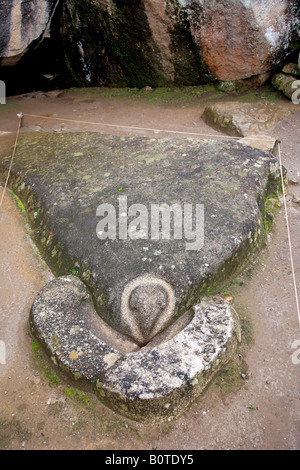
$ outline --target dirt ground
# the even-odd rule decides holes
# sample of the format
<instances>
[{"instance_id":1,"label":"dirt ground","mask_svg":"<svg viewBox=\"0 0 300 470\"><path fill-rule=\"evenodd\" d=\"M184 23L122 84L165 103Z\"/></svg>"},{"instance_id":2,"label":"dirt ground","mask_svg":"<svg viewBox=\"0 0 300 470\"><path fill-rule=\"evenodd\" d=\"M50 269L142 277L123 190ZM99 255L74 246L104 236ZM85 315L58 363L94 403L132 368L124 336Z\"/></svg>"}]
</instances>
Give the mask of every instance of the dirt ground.
<instances>
[{"instance_id":1,"label":"dirt ground","mask_svg":"<svg viewBox=\"0 0 300 470\"><path fill-rule=\"evenodd\" d=\"M0 265L1 269L0 292L0 340L5 347L5 364L0 364L0 449L13 450L183 450L209 449L295 450L300 448L300 328L297 312L290 261L284 207L278 209L268 245L252 267L225 290L242 318L244 342L234 359L181 418L158 426L143 425L129 420L114 413L102 405L91 391L79 389L57 374L50 363L37 348L28 331L29 310L38 292L52 276L38 254L30 239L24 216L17 207L11 195L7 191L0 213ZM182 101L176 101L170 96L164 99L134 99L126 94L114 95L72 91L59 96L55 93L44 95L40 93L8 98L7 104L0 107L0 131L9 133L0 135L0 146L10 154L17 127L17 112L60 117L65 121L48 120L25 116L23 132L45 130L90 130L126 135L190 137L182 134L169 134L152 130L130 129L70 122L66 119L89 121L151 129L178 130L195 134L218 134L203 123L200 118L205 104L197 94ZM289 180L287 201L298 293L300 282L300 206L296 198L300 199L300 107L282 98L284 105L290 108L291 114L274 128L270 134L282 140L282 153ZM200 140L203 136L189 135Z\"/></svg>"}]
</instances>

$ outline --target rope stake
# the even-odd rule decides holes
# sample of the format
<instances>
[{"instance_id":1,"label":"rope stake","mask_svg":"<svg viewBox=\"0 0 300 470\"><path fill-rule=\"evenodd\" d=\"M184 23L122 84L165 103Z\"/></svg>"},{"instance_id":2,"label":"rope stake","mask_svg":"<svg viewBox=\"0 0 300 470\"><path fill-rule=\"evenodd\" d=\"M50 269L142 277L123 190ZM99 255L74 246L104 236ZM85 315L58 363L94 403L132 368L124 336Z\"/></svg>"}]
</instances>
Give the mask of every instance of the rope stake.
<instances>
[{"instance_id":1,"label":"rope stake","mask_svg":"<svg viewBox=\"0 0 300 470\"><path fill-rule=\"evenodd\" d=\"M18 127L16 135L15 143L13 149L12 157L11 159L9 168L7 176L4 187L2 193L0 203L0 208L1 208L6 190L8 182L10 175L13 162L19 137L20 130L22 126L23 120L23 113L21 113L17 114L18 119L19 117Z\"/></svg>"},{"instance_id":2,"label":"rope stake","mask_svg":"<svg viewBox=\"0 0 300 470\"><path fill-rule=\"evenodd\" d=\"M281 142L277 141L278 145L277 147L280 166L282 184L283 198L285 211L287 231L288 235L289 250L290 254L291 269L292 269L293 282L295 294L296 304L298 316L299 325L300 327L300 312L298 295L296 279L294 266L293 251L291 237L289 222L288 214L287 205L285 194L284 180L282 160L281 151Z\"/></svg>"}]
</instances>

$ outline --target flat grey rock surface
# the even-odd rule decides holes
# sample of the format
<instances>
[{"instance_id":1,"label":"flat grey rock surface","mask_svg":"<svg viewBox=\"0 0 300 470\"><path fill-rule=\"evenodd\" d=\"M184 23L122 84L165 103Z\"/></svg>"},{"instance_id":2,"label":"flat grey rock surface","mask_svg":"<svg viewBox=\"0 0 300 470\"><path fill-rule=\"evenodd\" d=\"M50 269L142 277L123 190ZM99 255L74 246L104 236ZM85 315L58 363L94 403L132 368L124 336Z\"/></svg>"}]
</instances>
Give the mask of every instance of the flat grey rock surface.
<instances>
[{"instance_id":1,"label":"flat grey rock surface","mask_svg":"<svg viewBox=\"0 0 300 470\"><path fill-rule=\"evenodd\" d=\"M272 155L236 142L157 139L108 136L95 133L61 133L24 134L19 142L9 182L14 193L22 201L32 228L32 236L57 278L46 285L33 303L30 319L32 333L44 347L55 364L74 378L95 385L99 396L108 406L131 418L149 422L158 422L178 415L198 396L217 371L230 359L239 340L239 326L235 313L228 303L219 297L209 297L245 266L259 250L267 235L267 198L275 197L280 179L279 163ZM1 169L6 171L10 160L5 158ZM155 208L162 208L161 220L156 217Z\"/></svg>"},{"instance_id":2,"label":"flat grey rock surface","mask_svg":"<svg viewBox=\"0 0 300 470\"><path fill-rule=\"evenodd\" d=\"M231 136L244 137L257 136L257 139L261 135L265 134L273 129L277 123L289 116L290 111L283 106L276 103L268 102L256 103L247 103L230 102L206 106L202 118L207 124L221 132Z\"/></svg>"},{"instance_id":3,"label":"flat grey rock surface","mask_svg":"<svg viewBox=\"0 0 300 470\"><path fill-rule=\"evenodd\" d=\"M86 284L92 295L96 311L109 326L143 346L198 302L203 295L217 289L241 268L258 249L265 236L265 198L276 190L280 176L278 162L274 157L259 150L234 142L155 139L108 136L95 133L63 133L23 135L19 142L10 180L11 188L24 204L33 230L32 235L56 275L75 274ZM157 239L153 235L153 206L174 207L174 203L181 210L182 238L177 240L171 216L169 239L163 235L162 226ZM104 221L104 208L115 210L115 233L113 239L100 239L107 228L99 229L99 222ZM187 220L190 224L184 225L187 206L191 208L193 217ZM146 210L147 219L140 220L141 210ZM121 223L125 230L121 238Z\"/></svg>"},{"instance_id":4,"label":"flat grey rock surface","mask_svg":"<svg viewBox=\"0 0 300 470\"><path fill-rule=\"evenodd\" d=\"M219 297L203 298L201 302L193 308L193 314L188 324L172 338L152 347L124 354L105 343L98 323L100 319L93 308L91 299L85 285L75 276L64 276L49 282L38 295L31 309L30 322L31 331L48 352L54 364L77 380L83 380L96 386L96 392L102 401L115 410L131 418L144 422L156 423L180 415L195 398L200 395L204 388L216 373L230 358L241 339L241 335L238 317L228 302Z\"/></svg>"}]
</instances>

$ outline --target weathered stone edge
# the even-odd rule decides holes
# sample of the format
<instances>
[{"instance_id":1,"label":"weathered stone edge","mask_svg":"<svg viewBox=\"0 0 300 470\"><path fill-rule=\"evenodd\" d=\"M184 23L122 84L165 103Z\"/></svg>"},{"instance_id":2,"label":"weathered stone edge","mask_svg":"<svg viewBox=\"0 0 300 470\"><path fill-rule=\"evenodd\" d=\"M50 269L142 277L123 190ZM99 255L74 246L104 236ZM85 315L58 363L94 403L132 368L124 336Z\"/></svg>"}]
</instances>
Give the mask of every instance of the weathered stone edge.
<instances>
[{"instance_id":1,"label":"weathered stone edge","mask_svg":"<svg viewBox=\"0 0 300 470\"><path fill-rule=\"evenodd\" d=\"M94 383L102 373L123 356L121 353L108 345L94 334L90 326L90 320L97 321L98 317L93 308L90 296L85 285L76 276L62 276L47 283L37 296L31 308L29 319L29 325L31 333L43 347L54 364L74 379Z\"/></svg>"},{"instance_id":2,"label":"weathered stone edge","mask_svg":"<svg viewBox=\"0 0 300 470\"><path fill-rule=\"evenodd\" d=\"M122 365L122 361L111 368L107 372L101 380L97 382L96 392L102 402L114 410L129 418L134 419L142 423L157 424L171 420L180 417L193 402L202 394L205 389L217 374L232 358L237 349L238 345L241 341L241 331L238 316L232 307L227 303L227 307L230 311L232 319L232 327L227 342L224 347L219 349L213 360L205 366L199 367L196 373L191 374L191 376L182 380L180 386L175 386L165 394L162 392L155 394L150 398L144 398L132 397L123 390L123 394L116 390L122 381L115 382L116 375ZM179 348L179 356L188 353L190 362L199 359L197 351L194 353L187 350L187 345L182 343ZM189 329L193 321L178 335L163 345L150 351L149 354L159 351L160 348L172 348L171 346L185 330ZM222 298L213 296L214 297L204 299L197 307L202 312L202 302L207 302L212 304L215 302L222 302L226 303ZM167 373L164 384L170 389L170 382ZM162 369L166 368L166 363L156 365ZM133 365L133 370L136 370Z\"/></svg>"},{"instance_id":3,"label":"weathered stone edge","mask_svg":"<svg viewBox=\"0 0 300 470\"><path fill-rule=\"evenodd\" d=\"M79 382L91 384L101 402L117 412L134 420L147 423L157 423L172 419L180 415L202 392L215 375L232 356L241 338L239 319L229 303L218 297L206 298L196 307L193 320L174 338L158 346L125 355L107 345L94 334L80 308L83 302L92 302L85 286L77 277L65 276L49 282L40 292L34 302L30 314L30 331L47 352L56 367ZM220 344L216 341L216 351L203 362L201 350L205 344L202 335L201 324L205 308L209 308L209 304L226 310L225 320L229 322L225 337ZM142 393L138 394L126 389L126 375L120 373L120 367L133 374L139 372L142 377L146 374L145 383L141 379ZM162 377L166 371L167 385L160 390L155 384L158 368ZM157 357L153 368L147 356ZM199 340L199 346L189 348L189 343L195 343L195 338ZM87 309L87 315L97 315L93 309ZM137 383L130 382L132 387L140 387L140 378ZM214 324L209 322L207 328L213 330ZM184 361L184 354L188 354L188 362ZM187 365L192 365L196 369L191 371ZM164 356L158 357L163 350ZM175 377L174 383L169 379ZM177 375L185 379L177 379Z\"/></svg>"},{"instance_id":4,"label":"weathered stone edge","mask_svg":"<svg viewBox=\"0 0 300 470\"><path fill-rule=\"evenodd\" d=\"M230 136L237 137L246 137L243 131L240 127L238 123L229 111L225 111L221 114L216 110L215 106L206 106L202 115L202 118L205 123L213 128L218 131Z\"/></svg>"},{"instance_id":5,"label":"weathered stone edge","mask_svg":"<svg viewBox=\"0 0 300 470\"><path fill-rule=\"evenodd\" d=\"M63 276L69 274L74 274L80 278L88 287L89 281L86 277L86 269L78 264L77 260L72 258L63 243L57 239L46 212L43 207L34 186L28 182L26 176L20 172L14 173L13 168L9 180L9 186L13 192L21 201L24 206L31 230L30 234L34 242L40 251L42 256L52 271L55 276ZM239 272L256 257L259 251L266 241L265 232L263 224L265 215L264 210L265 202L271 192L268 186L273 186L280 183L279 176L279 168L272 164L270 168L268 179L265 183L264 188L264 194L258 194L257 198L259 215L261 219L257 221L260 223L251 228L251 233L248 238L244 238L230 259L226 259L222 265L218 266L214 272L210 272L206 277L202 285L193 289L189 294L189 299L184 307L185 311L197 303L198 299L209 293L215 292L222 287L222 285ZM180 310L179 315L185 312Z\"/></svg>"}]
</instances>

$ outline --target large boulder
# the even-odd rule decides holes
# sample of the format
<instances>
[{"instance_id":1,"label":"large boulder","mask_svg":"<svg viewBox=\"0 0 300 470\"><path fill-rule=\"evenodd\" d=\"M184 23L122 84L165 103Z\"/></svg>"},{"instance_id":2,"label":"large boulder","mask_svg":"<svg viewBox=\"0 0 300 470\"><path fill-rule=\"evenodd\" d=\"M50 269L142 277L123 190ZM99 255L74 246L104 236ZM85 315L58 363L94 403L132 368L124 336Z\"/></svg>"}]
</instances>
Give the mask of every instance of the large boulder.
<instances>
[{"instance_id":1,"label":"large boulder","mask_svg":"<svg viewBox=\"0 0 300 470\"><path fill-rule=\"evenodd\" d=\"M256 0L185 0L164 2L155 0L120 1L115 0L95 1L66 0L63 7L62 32L66 62L74 81L81 85L100 85L110 83L123 83L130 86L156 85L170 83L189 85L206 81L212 77L225 82L259 77L258 81L259 85L269 78L269 73L285 59L289 52L290 45L297 39L300 20L300 9L297 1L275 0L268 2Z\"/></svg>"},{"instance_id":2,"label":"large boulder","mask_svg":"<svg viewBox=\"0 0 300 470\"><path fill-rule=\"evenodd\" d=\"M9 66L17 64L30 47L38 44L48 32L48 29L54 12L60 0L23 0L19 1L13 0L2 0L0 4L0 61L1 65Z\"/></svg>"},{"instance_id":3,"label":"large boulder","mask_svg":"<svg viewBox=\"0 0 300 470\"><path fill-rule=\"evenodd\" d=\"M34 229L32 234L56 275L78 274L93 294L96 309L105 322L140 345L147 343L155 336L182 315L206 293L217 289L242 267L259 247L265 236L265 197L277 186L278 166L275 158L256 149L234 142L194 141L159 139L125 138L88 133L70 133L42 134L21 138L10 179L11 187L26 207Z\"/></svg>"},{"instance_id":4,"label":"large boulder","mask_svg":"<svg viewBox=\"0 0 300 470\"><path fill-rule=\"evenodd\" d=\"M298 0L271 0L267 2L263 0L186 0L182 2L188 10L193 34L201 49L204 58L212 74L221 81L234 81L262 75L262 81L268 77L267 73L281 63L289 51L291 43L297 39L300 23L300 8Z\"/></svg>"},{"instance_id":5,"label":"large boulder","mask_svg":"<svg viewBox=\"0 0 300 470\"><path fill-rule=\"evenodd\" d=\"M90 133L24 133L20 138L9 181L10 187L23 203L32 229L31 234L57 277L44 287L33 304L30 316L30 329L39 345L45 349L55 365L81 382L92 387L104 403L125 416L145 422L156 423L177 416L200 395L215 375L236 352L241 338L239 319L230 302L215 294L256 256L264 243L272 216L269 198L276 196L281 180L279 163L272 155L236 142L120 137ZM10 157L4 159L0 167L6 173L10 161Z\"/></svg>"},{"instance_id":6,"label":"large boulder","mask_svg":"<svg viewBox=\"0 0 300 470\"><path fill-rule=\"evenodd\" d=\"M66 0L63 4L60 32L67 70L72 82L82 86L98 86L113 84L135 87L158 86L175 83L182 85L195 85L211 78L208 70L203 60L200 48L193 38L190 28L188 14L177 2L165 2L150 0L114 0L96 1Z\"/></svg>"},{"instance_id":7,"label":"large boulder","mask_svg":"<svg viewBox=\"0 0 300 470\"><path fill-rule=\"evenodd\" d=\"M1 65L15 65L28 50L29 55L51 31L51 51L60 64L60 73L64 76L66 86L101 86L112 85L136 87L171 85L195 85L215 79L226 82L255 78L258 85L267 80L271 71L286 60L291 51L290 46L299 38L300 8L297 0L272 0L268 2L259 0L171 0L164 2L160 0L32 0L26 1L4 0L0 6L0 55Z\"/></svg>"}]
</instances>

